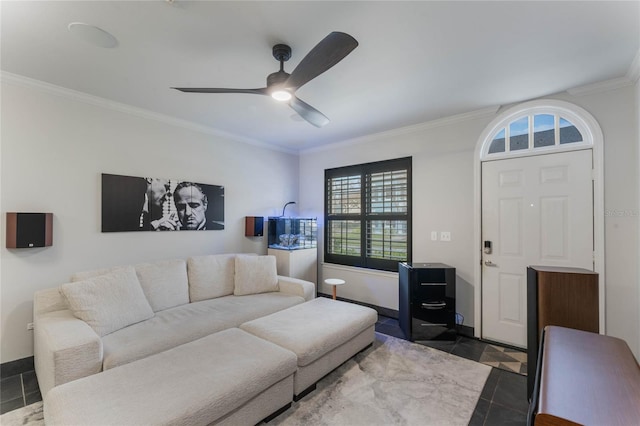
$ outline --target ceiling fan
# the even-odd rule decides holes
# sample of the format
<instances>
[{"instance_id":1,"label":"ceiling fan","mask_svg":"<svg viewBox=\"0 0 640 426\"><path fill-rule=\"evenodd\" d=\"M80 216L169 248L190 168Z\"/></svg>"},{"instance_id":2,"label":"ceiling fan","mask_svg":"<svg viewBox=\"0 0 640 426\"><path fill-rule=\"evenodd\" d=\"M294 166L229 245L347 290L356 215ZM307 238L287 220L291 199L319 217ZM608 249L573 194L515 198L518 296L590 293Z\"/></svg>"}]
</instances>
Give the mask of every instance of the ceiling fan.
<instances>
[{"instance_id":1,"label":"ceiling fan","mask_svg":"<svg viewBox=\"0 0 640 426\"><path fill-rule=\"evenodd\" d=\"M240 93L264 95L268 95L279 101L288 101L289 106L294 110L304 119L316 127L322 127L330 121L324 114L298 98L294 93L302 86L326 71L339 62L358 46L358 42L350 35L340 32L332 32L317 44L300 62L291 74L285 72L283 66L285 61L289 60L291 56L291 49L288 45L280 44L273 46L272 54L280 63L280 70L267 76L267 86L263 88L249 89L217 88L172 88L183 92L198 93Z\"/></svg>"}]
</instances>

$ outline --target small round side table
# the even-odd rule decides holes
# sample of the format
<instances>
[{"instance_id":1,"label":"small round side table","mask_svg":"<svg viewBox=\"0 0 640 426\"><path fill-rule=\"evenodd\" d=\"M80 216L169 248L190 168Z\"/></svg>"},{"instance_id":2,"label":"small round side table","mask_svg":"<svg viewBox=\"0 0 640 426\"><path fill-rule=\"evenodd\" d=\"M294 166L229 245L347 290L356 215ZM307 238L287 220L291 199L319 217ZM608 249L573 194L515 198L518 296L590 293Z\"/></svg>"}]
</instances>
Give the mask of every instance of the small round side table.
<instances>
[{"instance_id":1,"label":"small round side table","mask_svg":"<svg viewBox=\"0 0 640 426\"><path fill-rule=\"evenodd\" d=\"M337 286L345 284L345 281L341 279L331 278L327 279L325 279L324 282L325 284L333 286L333 300L337 300Z\"/></svg>"}]
</instances>

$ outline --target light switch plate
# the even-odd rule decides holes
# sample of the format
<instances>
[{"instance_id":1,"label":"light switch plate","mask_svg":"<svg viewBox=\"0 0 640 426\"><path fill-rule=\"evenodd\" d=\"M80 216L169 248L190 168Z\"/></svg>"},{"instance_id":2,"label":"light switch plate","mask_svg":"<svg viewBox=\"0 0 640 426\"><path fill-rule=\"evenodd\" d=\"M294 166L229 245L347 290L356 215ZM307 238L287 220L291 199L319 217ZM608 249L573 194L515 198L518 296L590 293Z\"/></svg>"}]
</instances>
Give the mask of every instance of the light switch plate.
<instances>
[{"instance_id":1,"label":"light switch plate","mask_svg":"<svg viewBox=\"0 0 640 426\"><path fill-rule=\"evenodd\" d=\"M431 234L431 240L433 241L437 241L438 239L438 232L436 231L432 231Z\"/></svg>"}]
</instances>

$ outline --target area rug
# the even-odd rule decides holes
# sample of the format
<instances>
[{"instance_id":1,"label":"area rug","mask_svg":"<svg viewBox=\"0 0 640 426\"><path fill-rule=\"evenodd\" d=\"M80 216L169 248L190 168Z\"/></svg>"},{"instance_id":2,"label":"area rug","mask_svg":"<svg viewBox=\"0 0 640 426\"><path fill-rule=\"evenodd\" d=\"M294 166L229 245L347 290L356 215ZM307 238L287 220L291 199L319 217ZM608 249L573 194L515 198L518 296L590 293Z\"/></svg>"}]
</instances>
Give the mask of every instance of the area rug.
<instances>
[{"instance_id":1,"label":"area rug","mask_svg":"<svg viewBox=\"0 0 640 426\"><path fill-rule=\"evenodd\" d=\"M372 347L356 356L318 382L317 389L293 405L290 409L268 424L278 425L468 425L491 368L483 364L475 362L431 348L382 334L376 332L376 339Z\"/></svg>"},{"instance_id":2,"label":"area rug","mask_svg":"<svg viewBox=\"0 0 640 426\"><path fill-rule=\"evenodd\" d=\"M487 344L481 356L479 361L484 364L497 368L522 375L527 376L527 353L520 350L507 348L495 345Z\"/></svg>"},{"instance_id":3,"label":"area rug","mask_svg":"<svg viewBox=\"0 0 640 426\"><path fill-rule=\"evenodd\" d=\"M271 421L267 425L352 425L468 425L491 368L487 366L434 349L382 334L376 333L374 345L348 361L318 382L317 389L293 404L291 408ZM0 416L0 425L5 426L43 426L42 403L40 402Z\"/></svg>"},{"instance_id":4,"label":"area rug","mask_svg":"<svg viewBox=\"0 0 640 426\"><path fill-rule=\"evenodd\" d=\"M21 425L36 426L44 426L43 411L43 405L42 400L25 407L11 411L0 416L0 425L5 426L17 426Z\"/></svg>"}]
</instances>

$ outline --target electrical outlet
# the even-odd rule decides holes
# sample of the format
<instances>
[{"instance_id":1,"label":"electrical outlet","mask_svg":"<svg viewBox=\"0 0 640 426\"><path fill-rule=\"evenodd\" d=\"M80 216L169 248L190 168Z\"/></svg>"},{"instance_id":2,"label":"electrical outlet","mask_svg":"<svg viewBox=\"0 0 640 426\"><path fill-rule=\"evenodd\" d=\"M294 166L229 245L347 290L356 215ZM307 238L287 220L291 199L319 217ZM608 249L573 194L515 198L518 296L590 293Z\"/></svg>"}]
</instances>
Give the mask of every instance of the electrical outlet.
<instances>
[{"instance_id":1,"label":"electrical outlet","mask_svg":"<svg viewBox=\"0 0 640 426\"><path fill-rule=\"evenodd\" d=\"M438 239L438 232L436 231L432 231L431 234L431 240L433 241L437 241Z\"/></svg>"},{"instance_id":2,"label":"electrical outlet","mask_svg":"<svg viewBox=\"0 0 640 426\"><path fill-rule=\"evenodd\" d=\"M448 231L442 231L440 235L440 240L443 241L451 241L451 233Z\"/></svg>"},{"instance_id":3,"label":"electrical outlet","mask_svg":"<svg viewBox=\"0 0 640 426\"><path fill-rule=\"evenodd\" d=\"M34 328L34 323L28 323L27 326L27 330L33 330Z\"/></svg>"}]
</instances>

